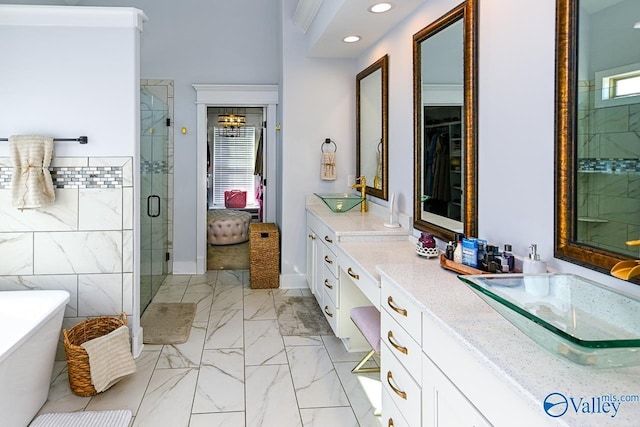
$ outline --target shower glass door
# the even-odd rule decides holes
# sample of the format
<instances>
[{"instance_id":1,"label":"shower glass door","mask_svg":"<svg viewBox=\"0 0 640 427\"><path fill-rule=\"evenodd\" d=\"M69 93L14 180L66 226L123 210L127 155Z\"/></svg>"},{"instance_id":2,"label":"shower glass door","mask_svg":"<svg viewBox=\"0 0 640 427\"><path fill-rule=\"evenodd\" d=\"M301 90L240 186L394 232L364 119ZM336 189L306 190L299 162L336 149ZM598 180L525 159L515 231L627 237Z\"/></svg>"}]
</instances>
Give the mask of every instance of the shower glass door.
<instances>
[{"instance_id":1,"label":"shower glass door","mask_svg":"<svg viewBox=\"0 0 640 427\"><path fill-rule=\"evenodd\" d=\"M170 176L169 171L171 162L170 153L171 128L170 105L173 96L172 85L160 84L156 81L148 85L143 81L141 85L141 99L140 178L140 244L141 249L140 260L140 309L142 313L154 297L169 271L170 247L169 235L171 206L173 201L169 193Z\"/></svg>"}]
</instances>

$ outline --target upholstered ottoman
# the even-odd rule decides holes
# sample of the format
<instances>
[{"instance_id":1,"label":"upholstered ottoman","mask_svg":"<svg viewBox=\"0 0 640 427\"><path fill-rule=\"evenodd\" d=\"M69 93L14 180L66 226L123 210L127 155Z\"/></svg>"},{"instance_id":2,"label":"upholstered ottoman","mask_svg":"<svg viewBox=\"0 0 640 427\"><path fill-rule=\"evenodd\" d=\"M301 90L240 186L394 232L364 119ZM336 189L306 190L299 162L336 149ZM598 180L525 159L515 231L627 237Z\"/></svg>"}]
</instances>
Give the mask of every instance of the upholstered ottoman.
<instances>
[{"instance_id":1,"label":"upholstered ottoman","mask_svg":"<svg viewBox=\"0 0 640 427\"><path fill-rule=\"evenodd\" d=\"M249 225L251 222L251 214L247 212L236 210L225 210L218 209L216 210L209 210L207 215L208 227L208 244L213 245L226 245L244 242L249 239Z\"/></svg>"}]
</instances>

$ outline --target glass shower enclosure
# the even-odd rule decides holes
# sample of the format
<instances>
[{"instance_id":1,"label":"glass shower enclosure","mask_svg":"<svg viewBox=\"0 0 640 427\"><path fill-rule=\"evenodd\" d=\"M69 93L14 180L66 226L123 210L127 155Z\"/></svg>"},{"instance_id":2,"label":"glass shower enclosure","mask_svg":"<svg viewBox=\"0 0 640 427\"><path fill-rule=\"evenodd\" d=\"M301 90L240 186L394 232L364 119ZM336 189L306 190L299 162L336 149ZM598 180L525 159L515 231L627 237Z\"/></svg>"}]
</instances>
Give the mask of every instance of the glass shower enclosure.
<instances>
[{"instance_id":1,"label":"glass shower enclosure","mask_svg":"<svg viewBox=\"0 0 640 427\"><path fill-rule=\"evenodd\" d=\"M173 198L172 193L172 127L173 81L142 81L141 83L140 105L141 111L140 171L140 313L144 312L171 269L170 261L172 253L171 247L172 211Z\"/></svg>"}]
</instances>

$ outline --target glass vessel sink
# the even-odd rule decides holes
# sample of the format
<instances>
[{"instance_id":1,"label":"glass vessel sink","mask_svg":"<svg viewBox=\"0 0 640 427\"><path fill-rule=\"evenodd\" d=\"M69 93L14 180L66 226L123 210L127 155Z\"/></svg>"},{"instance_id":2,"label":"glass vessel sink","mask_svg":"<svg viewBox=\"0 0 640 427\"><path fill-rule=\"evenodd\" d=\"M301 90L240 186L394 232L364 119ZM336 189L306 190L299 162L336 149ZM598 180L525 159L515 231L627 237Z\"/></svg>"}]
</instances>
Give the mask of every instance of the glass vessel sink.
<instances>
[{"instance_id":1,"label":"glass vessel sink","mask_svg":"<svg viewBox=\"0 0 640 427\"><path fill-rule=\"evenodd\" d=\"M363 199L358 195L346 193L323 193L325 194L313 193L318 197L334 212L340 213L348 211L361 203Z\"/></svg>"},{"instance_id":2,"label":"glass vessel sink","mask_svg":"<svg viewBox=\"0 0 640 427\"><path fill-rule=\"evenodd\" d=\"M546 349L578 364L604 368L640 365L640 299L611 289L579 276L568 274L545 274L535 275L513 274L488 274L484 275L462 275L458 277L486 302L529 337Z\"/></svg>"}]
</instances>

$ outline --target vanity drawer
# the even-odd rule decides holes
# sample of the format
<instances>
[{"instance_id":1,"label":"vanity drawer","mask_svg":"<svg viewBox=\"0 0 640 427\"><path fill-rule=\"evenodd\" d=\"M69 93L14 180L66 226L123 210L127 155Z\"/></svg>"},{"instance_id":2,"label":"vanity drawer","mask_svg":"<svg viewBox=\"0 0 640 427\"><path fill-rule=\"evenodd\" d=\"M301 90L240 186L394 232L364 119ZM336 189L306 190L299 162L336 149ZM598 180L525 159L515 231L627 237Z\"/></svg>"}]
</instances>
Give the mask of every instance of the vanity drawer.
<instances>
[{"instance_id":1,"label":"vanity drawer","mask_svg":"<svg viewBox=\"0 0 640 427\"><path fill-rule=\"evenodd\" d=\"M335 232L334 232L330 229L327 227L325 225L319 235L321 240L331 251L335 253L336 251L336 237Z\"/></svg>"},{"instance_id":2,"label":"vanity drawer","mask_svg":"<svg viewBox=\"0 0 640 427\"><path fill-rule=\"evenodd\" d=\"M323 250L322 257L322 263L331 273L334 277L338 278L338 260L335 252L325 245L322 245Z\"/></svg>"},{"instance_id":3,"label":"vanity drawer","mask_svg":"<svg viewBox=\"0 0 640 427\"><path fill-rule=\"evenodd\" d=\"M338 280L332 273L329 267L324 266L322 271L321 282L318 286L326 293L336 307L340 306L338 297L339 293Z\"/></svg>"},{"instance_id":4,"label":"vanity drawer","mask_svg":"<svg viewBox=\"0 0 640 427\"><path fill-rule=\"evenodd\" d=\"M344 251L339 249L338 252L338 263L342 274L341 279L346 276L351 280L373 305L378 307L380 302L380 291L379 282L375 280L348 255Z\"/></svg>"},{"instance_id":5,"label":"vanity drawer","mask_svg":"<svg viewBox=\"0 0 640 427\"><path fill-rule=\"evenodd\" d=\"M409 372L419 384L422 378L421 369L421 359L422 351L420 345L392 318L384 310L381 315L381 340L387 345L382 349L387 350L396 357L402 365L409 368ZM383 357L387 356L383 354Z\"/></svg>"},{"instance_id":6,"label":"vanity drawer","mask_svg":"<svg viewBox=\"0 0 640 427\"><path fill-rule=\"evenodd\" d=\"M382 345L386 347L386 353L381 356L381 380L383 392L388 393L392 400L403 415L410 426L421 426L421 408L422 400L420 387L407 371L401 364L396 357L392 355L385 341Z\"/></svg>"},{"instance_id":7,"label":"vanity drawer","mask_svg":"<svg viewBox=\"0 0 640 427\"><path fill-rule=\"evenodd\" d=\"M326 319L337 337L339 333L337 329L338 309L329 296L326 291L323 293L323 297L321 307Z\"/></svg>"},{"instance_id":8,"label":"vanity drawer","mask_svg":"<svg viewBox=\"0 0 640 427\"><path fill-rule=\"evenodd\" d=\"M381 418L381 426L386 427L411 427L407 422L387 391L383 389L382 392L381 401L383 410Z\"/></svg>"},{"instance_id":9,"label":"vanity drawer","mask_svg":"<svg viewBox=\"0 0 640 427\"><path fill-rule=\"evenodd\" d=\"M422 312L418 307L410 298L407 294L399 290L383 279L381 289L381 298L380 303L384 310L417 342L420 347L422 343Z\"/></svg>"}]
</instances>

